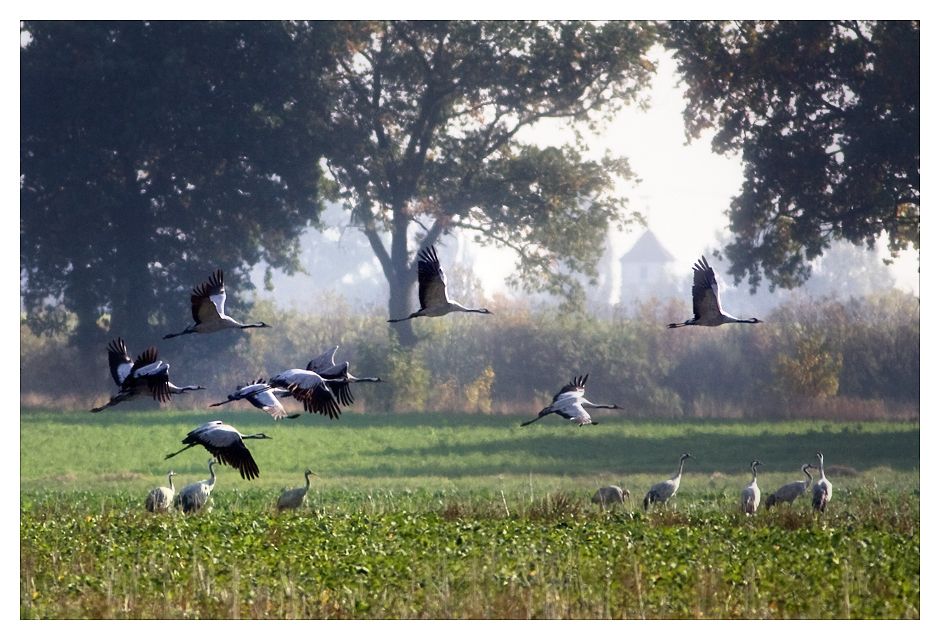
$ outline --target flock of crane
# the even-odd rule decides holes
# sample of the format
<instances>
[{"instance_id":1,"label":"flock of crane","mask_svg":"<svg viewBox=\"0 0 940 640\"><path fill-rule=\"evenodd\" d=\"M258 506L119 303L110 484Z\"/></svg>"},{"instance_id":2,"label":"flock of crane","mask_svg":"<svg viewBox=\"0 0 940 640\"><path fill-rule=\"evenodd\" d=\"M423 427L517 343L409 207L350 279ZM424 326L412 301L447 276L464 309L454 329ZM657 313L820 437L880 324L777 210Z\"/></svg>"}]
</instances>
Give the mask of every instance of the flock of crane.
<instances>
[{"instance_id":1,"label":"flock of crane","mask_svg":"<svg viewBox=\"0 0 940 640\"><path fill-rule=\"evenodd\" d=\"M293 397L308 412L338 418L341 406L349 406L353 401L349 383L383 381L377 377L358 378L348 373L349 362L335 363L337 345L310 361L304 369L291 368L264 381L263 377L239 387L226 400L209 405L213 407L244 399L277 420L298 418L300 414L289 415L278 398ZM246 481L260 476L259 469L244 441L252 439L273 439L263 433L244 435L233 427L215 419L189 432L182 442L186 447L165 457L169 459L193 447L202 445L213 457L208 460L210 479L187 485L177 493L173 485L174 470L167 474L169 487L158 487L149 493L144 506L151 512L167 511L171 506L187 515L204 509L215 483L214 464L232 465ZM173 395L205 389L197 385L177 386L169 381L169 364L157 359L157 348L149 347L133 361L122 338L115 339L108 346L110 374L120 391L104 405L90 410L95 413L125 401L148 397L164 403ZM164 340L191 333L202 334L226 330L270 327L264 323L243 324L225 314L226 293L221 269L190 293L193 322L181 332L164 335ZM422 317L439 317L453 312L492 313L486 309L470 309L448 298L445 277L433 245L419 250L417 260L420 309L405 318L387 320L391 323ZM755 318L739 319L722 312L716 275L703 256L693 267L693 318L681 323L670 323L667 328L763 322ZM520 425L524 427L550 414L557 414L581 426L595 423L586 408L624 409L616 404L593 404L584 398L588 373L567 383L537 417ZM812 485L813 508L824 512L833 488L825 477L822 453L816 453L818 467L803 463L801 469L809 480L786 484L765 499L766 508L785 502L791 504ZM677 493L685 460L694 457L683 452L676 475L653 486L643 499L644 510L656 502L664 504ZM756 513L761 500L756 467L763 464L755 459L751 464L752 479L741 494L741 509L747 515ZM301 507L309 489L311 469L305 470L305 486L282 493L276 503L277 511ZM623 502L631 493L616 486L600 487L591 500L602 508ZM809 469L819 469L820 477L814 484Z\"/></svg>"}]
</instances>

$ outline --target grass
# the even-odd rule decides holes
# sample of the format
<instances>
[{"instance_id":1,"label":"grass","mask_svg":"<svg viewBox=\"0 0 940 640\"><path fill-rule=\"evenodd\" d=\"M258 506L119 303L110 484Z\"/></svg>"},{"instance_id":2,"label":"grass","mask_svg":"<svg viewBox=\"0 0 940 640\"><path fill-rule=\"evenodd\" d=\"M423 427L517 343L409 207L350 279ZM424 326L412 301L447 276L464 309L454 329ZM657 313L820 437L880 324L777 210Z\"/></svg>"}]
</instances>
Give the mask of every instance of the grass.
<instances>
[{"instance_id":1,"label":"grass","mask_svg":"<svg viewBox=\"0 0 940 640\"><path fill-rule=\"evenodd\" d=\"M20 611L26 618L919 618L919 425L896 423L749 423L738 421L630 422L601 418L603 424L579 429L557 419L520 429L521 416L349 415L331 423L309 416L275 423L259 412L151 412L130 410L104 414L25 412L21 414ZM188 430L217 416L248 434L263 431L275 439L249 443L262 477L246 483L230 467L219 467L212 511L190 518L148 515L141 508L148 489L164 484L169 467L181 473L177 486L207 477L207 454L201 447L164 462ZM805 496L794 505L746 518L738 512L739 491L751 479L747 464L756 457L766 465L758 480L765 494L800 477L799 464L823 450L835 485L833 501L825 514L812 514ZM697 456L686 464L681 487L668 509L644 513L640 504L647 487L673 473L682 450ZM307 466L316 471L306 505L296 512L274 514L273 504L282 489L300 485ZM626 506L603 513L588 501L596 487L614 482L632 491Z\"/></svg>"}]
</instances>

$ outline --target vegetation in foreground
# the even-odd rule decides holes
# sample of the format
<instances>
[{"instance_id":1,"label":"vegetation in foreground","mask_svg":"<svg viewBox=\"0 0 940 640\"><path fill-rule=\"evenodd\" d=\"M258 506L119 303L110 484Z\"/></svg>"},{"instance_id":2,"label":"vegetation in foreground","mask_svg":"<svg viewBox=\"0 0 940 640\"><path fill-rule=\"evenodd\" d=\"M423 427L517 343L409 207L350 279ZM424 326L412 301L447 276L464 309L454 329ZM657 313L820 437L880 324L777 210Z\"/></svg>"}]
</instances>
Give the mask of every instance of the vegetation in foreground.
<instances>
[{"instance_id":1,"label":"vegetation in foreground","mask_svg":"<svg viewBox=\"0 0 940 640\"><path fill-rule=\"evenodd\" d=\"M632 504L603 513L575 492L504 491L317 491L299 511L276 514L271 507L277 492L230 490L215 496L213 511L192 517L146 514L137 495L122 493L25 494L21 510L21 614L22 618L578 618L887 618L920 618L919 494L911 474L888 474L890 489L867 482L849 490L843 488L827 514L812 514L807 496L793 506L744 518L729 492L680 491L673 508L644 513Z\"/></svg>"},{"instance_id":2,"label":"vegetation in foreground","mask_svg":"<svg viewBox=\"0 0 940 640\"><path fill-rule=\"evenodd\" d=\"M900 423L750 423L722 421L637 424L613 421L580 430L558 421L536 429L509 427L493 416L343 416L343 422L320 428L274 424L265 416L243 411L229 420L250 434L263 429L275 440L251 444L263 476L249 484L222 466L210 511L193 517L144 513L146 491L166 482L163 455L206 416L194 412L118 413L90 422L86 413L23 413L21 430L21 618L856 618L920 618L919 427ZM769 467L758 479L765 494L798 477L798 463L823 449L836 490L826 514L812 514L807 495L794 504L746 518L737 511L740 491L750 478L746 462L757 456ZM640 503L647 488L673 473L679 450L694 452L670 508L643 513ZM282 490L300 484L305 465L316 471L306 505L296 512L275 513L272 506ZM602 512L588 501L595 488L616 483L632 491L625 506ZM177 486L207 477L207 453L193 451L179 458Z\"/></svg>"}]
</instances>

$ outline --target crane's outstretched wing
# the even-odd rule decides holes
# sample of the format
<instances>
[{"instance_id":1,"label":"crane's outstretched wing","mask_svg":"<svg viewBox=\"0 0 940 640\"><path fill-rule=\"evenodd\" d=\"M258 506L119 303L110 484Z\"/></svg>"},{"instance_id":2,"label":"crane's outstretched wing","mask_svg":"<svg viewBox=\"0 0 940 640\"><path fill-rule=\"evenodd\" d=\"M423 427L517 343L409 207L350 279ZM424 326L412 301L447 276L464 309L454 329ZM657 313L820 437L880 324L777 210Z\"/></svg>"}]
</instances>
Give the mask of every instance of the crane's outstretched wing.
<instances>
[{"instance_id":1,"label":"crane's outstretched wing","mask_svg":"<svg viewBox=\"0 0 940 640\"><path fill-rule=\"evenodd\" d=\"M209 423L189 433L182 443L189 445L201 445L223 464L231 466L239 471L242 478L249 480L259 477L259 470L250 452L243 442L239 433L232 426L221 424Z\"/></svg>"},{"instance_id":2,"label":"crane's outstretched wing","mask_svg":"<svg viewBox=\"0 0 940 640\"><path fill-rule=\"evenodd\" d=\"M422 249L418 255L419 304L422 309L439 307L448 304L446 292L446 277L442 271L435 248L431 245Z\"/></svg>"},{"instance_id":3,"label":"crane's outstretched wing","mask_svg":"<svg viewBox=\"0 0 940 640\"><path fill-rule=\"evenodd\" d=\"M128 390L138 385L146 384L154 399L163 402L169 401L170 397L168 371L168 365L157 360L157 351L155 347L150 347L139 355L122 386L122 390Z\"/></svg>"},{"instance_id":4,"label":"crane's outstretched wing","mask_svg":"<svg viewBox=\"0 0 940 640\"><path fill-rule=\"evenodd\" d=\"M714 271L708 264L703 255L693 267L693 284L692 291L694 320L698 321L704 318L717 318L723 314L720 306L719 289Z\"/></svg>"},{"instance_id":5,"label":"crane's outstretched wing","mask_svg":"<svg viewBox=\"0 0 940 640\"><path fill-rule=\"evenodd\" d=\"M557 402L567 395L573 397L582 397L584 394L584 388L589 374L582 376L576 377L569 383L562 388L553 398L552 404Z\"/></svg>"},{"instance_id":6,"label":"crane's outstretched wing","mask_svg":"<svg viewBox=\"0 0 940 640\"><path fill-rule=\"evenodd\" d=\"M223 281L223 270L216 270L206 282L194 288L191 294L191 301L193 320L197 323L210 321L224 315L224 308L226 297Z\"/></svg>"},{"instance_id":7,"label":"crane's outstretched wing","mask_svg":"<svg viewBox=\"0 0 940 640\"><path fill-rule=\"evenodd\" d=\"M334 353L338 350L338 346L335 346L312 359L307 365L306 369L319 374L328 369L334 366Z\"/></svg>"},{"instance_id":8,"label":"crane's outstretched wing","mask_svg":"<svg viewBox=\"0 0 940 640\"><path fill-rule=\"evenodd\" d=\"M119 337L115 340L111 341L108 346L109 366L112 377L117 386L121 387L124 381L130 373L133 368L134 363L129 354L123 339Z\"/></svg>"}]
</instances>

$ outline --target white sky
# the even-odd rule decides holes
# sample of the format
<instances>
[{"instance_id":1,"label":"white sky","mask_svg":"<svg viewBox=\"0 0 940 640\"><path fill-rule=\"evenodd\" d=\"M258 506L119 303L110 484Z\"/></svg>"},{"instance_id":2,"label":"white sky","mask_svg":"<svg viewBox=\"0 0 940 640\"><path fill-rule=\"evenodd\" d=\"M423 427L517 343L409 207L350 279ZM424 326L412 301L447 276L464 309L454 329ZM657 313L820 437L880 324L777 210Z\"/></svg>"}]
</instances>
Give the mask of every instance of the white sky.
<instances>
[{"instance_id":1,"label":"white sky","mask_svg":"<svg viewBox=\"0 0 940 640\"><path fill-rule=\"evenodd\" d=\"M596 153L599 158L607 147L615 155L627 156L633 171L643 181L638 185L626 185L622 194L630 198L631 210L638 210L645 215L649 228L677 260L673 266L681 274L687 272L691 280L691 266L709 247L717 247L716 234L727 230L728 220L725 213L732 197L738 193L742 180L740 156L728 157L711 152L710 141L714 132L707 132L687 146L682 114L685 104L682 87L677 87L676 62L660 50L658 72L653 80L649 110L642 112L634 107L625 107L597 141ZM499 249L466 246L470 253L477 258L475 271L488 294L503 288L503 281L513 267L513 257L509 252ZM917 251L907 251L891 268L899 288L919 293ZM630 233L614 232L611 240L615 261L631 248L644 230L636 225ZM557 145L567 136L553 127L545 127L527 136L528 141ZM888 257L886 243L882 242L883 257Z\"/></svg>"}]
</instances>

